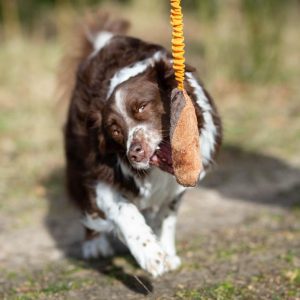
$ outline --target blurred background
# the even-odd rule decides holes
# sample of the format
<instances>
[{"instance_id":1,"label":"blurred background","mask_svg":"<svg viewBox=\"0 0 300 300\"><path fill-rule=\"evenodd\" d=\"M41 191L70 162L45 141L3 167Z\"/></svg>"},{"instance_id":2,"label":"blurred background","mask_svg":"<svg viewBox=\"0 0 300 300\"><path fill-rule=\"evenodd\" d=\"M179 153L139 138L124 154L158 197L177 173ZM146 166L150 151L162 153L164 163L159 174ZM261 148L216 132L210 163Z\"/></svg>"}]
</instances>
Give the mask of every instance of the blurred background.
<instances>
[{"instance_id":1,"label":"blurred background","mask_svg":"<svg viewBox=\"0 0 300 300\"><path fill-rule=\"evenodd\" d=\"M244 215L253 209L255 216L261 208L253 208L253 204L277 208L268 215L264 214L263 219L277 224L281 229L286 219L295 230L287 233L294 243L282 252L292 250L293 262L283 277L282 286L291 288L292 297L296 297L300 280L299 251L300 165L300 0L183 0L183 4L187 61L194 65L216 102L222 116L224 125L224 145L216 172L204 182L204 190L201 195L208 199L212 196L228 199L228 218L225 202L220 202L218 208L204 204L201 208L207 215L202 224L210 228L222 214L220 224L230 224L232 207L246 203L237 214ZM66 50L71 48L75 25L81 21L85 11L99 8L129 19L132 24L130 34L170 48L171 34L169 22L169 1L155 0L0 0L0 242L3 247L0 254L3 290L0 286L0 295L18 295L22 293L35 296L42 291L44 296L53 293L51 288L47 290L47 280L31 273L37 268L44 269L43 263L49 259L57 260L60 254L53 248L69 249L74 241L69 242L67 231L62 232L62 224L67 227L72 215L66 212L69 208L63 192L63 172L64 160L62 144L62 130L64 115L61 111L56 87L58 70L64 68L59 62ZM24 270L26 276L21 278L7 268L22 268L31 262L34 267ZM69 292L68 281L64 286L50 280L55 292ZM270 228L258 224L259 230L270 237ZM56 274L64 283L64 271L57 274L50 268L49 274ZM186 300L184 292L179 288L177 298ZM232 285L226 285L220 291L232 292ZM13 278L17 287L15 291L9 282L8 278ZM48 258L44 250L52 248ZM77 265L68 261L67 267ZM197 198L200 194L193 194L189 197ZM242 217L238 222L246 226ZM185 229L193 225L187 222ZM64 216L59 219L58 215L63 212ZM282 243L289 243L276 237ZM56 245L51 247L53 238ZM34 278L28 283L27 277ZM181 244L182 252L186 244ZM237 238L241 233L231 236ZM50 237L44 232L50 232Z\"/></svg>"}]
</instances>

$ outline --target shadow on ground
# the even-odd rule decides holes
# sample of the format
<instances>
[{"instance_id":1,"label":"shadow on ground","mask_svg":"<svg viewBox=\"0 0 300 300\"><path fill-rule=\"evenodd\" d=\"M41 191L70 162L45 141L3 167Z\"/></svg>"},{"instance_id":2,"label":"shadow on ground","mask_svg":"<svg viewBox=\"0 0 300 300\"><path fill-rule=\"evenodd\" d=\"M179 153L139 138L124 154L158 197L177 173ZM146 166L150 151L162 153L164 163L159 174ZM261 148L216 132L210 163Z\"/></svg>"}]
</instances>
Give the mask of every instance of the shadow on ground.
<instances>
[{"instance_id":1,"label":"shadow on ground","mask_svg":"<svg viewBox=\"0 0 300 300\"><path fill-rule=\"evenodd\" d=\"M251 152L244 151L243 149L233 146L228 146L223 148L219 160L219 165L203 182L203 187L215 190L220 193L222 197L238 201L250 201L255 204L261 204L279 206L287 209L294 205L300 205L300 170L289 165L285 162L273 157ZM83 238L83 230L79 220L79 213L68 201L64 191L64 172L61 168L51 173L44 183L47 189L49 209L45 221L46 226L56 243L57 247L63 251L66 257L73 259L80 260L80 244ZM114 265L113 261L109 260L98 260L85 263L85 268L92 268L105 275L113 278L121 282L131 290L137 293L146 294L153 291L153 287L151 281L146 277L136 277L124 271L122 267Z\"/></svg>"},{"instance_id":2,"label":"shadow on ground","mask_svg":"<svg viewBox=\"0 0 300 300\"><path fill-rule=\"evenodd\" d=\"M57 169L48 177L44 183L47 189L47 198L49 206L48 214L45 219L45 224L47 229L54 240L57 246L64 254L68 258L77 263L79 262L82 267L89 269L93 269L109 278L112 278L120 282L129 289L140 294L147 295L153 291L153 287L150 279L145 276L135 276L124 270L122 266L116 265L113 260L107 259L84 261L81 256L81 243L84 237L84 233L83 228L80 222L80 214L76 207L74 207L67 198L64 189L64 169ZM135 263L130 256L122 255L123 258L130 261L131 265L135 265Z\"/></svg>"},{"instance_id":3,"label":"shadow on ground","mask_svg":"<svg viewBox=\"0 0 300 300\"><path fill-rule=\"evenodd\" d=\"M258 153L245 151L241 148L234 146L228 146L223 148L219 160L219 164L214 171L209 174L203 182L203 186L207 188L212 188L216 190L223 196L227 198L245 201L249 201L253 203L269 205L275 205L285 207L289 207L295 205L300 204L300 169L292 166L288 164L284 161L274 157L265 155Z\"/></svg>"}]
</instances>

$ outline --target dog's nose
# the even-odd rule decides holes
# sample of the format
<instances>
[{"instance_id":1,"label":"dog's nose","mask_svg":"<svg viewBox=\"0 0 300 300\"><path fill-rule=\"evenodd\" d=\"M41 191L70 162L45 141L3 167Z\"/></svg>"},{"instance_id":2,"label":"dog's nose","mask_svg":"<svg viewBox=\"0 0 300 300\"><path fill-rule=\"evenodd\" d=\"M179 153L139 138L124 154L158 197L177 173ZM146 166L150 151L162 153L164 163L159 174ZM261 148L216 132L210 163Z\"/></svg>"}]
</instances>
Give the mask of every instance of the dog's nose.
<instances>
[{"instance_id":1,"label":"dog's nose","mask_svg":"<svg viewBox=\"0 0 300 300\"><path fill-rule=\"evenodd\" d=\"M133 143L130 147L129 152L129 156L132 161L137 162L141 162L145 157L145 152L141 144L139 143Z\"/></svg>"}]
</instances>

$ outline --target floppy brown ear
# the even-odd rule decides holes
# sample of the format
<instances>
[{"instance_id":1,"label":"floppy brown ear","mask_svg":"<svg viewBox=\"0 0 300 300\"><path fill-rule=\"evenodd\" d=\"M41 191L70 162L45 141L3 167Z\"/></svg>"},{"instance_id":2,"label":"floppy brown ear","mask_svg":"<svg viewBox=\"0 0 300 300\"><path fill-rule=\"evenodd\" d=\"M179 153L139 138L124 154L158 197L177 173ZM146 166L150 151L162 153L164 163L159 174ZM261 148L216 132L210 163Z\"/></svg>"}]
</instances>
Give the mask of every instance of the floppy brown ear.
<instances>
[{"instance_id":1,"label":"floppy brown ear","mask_svg":"<svg viewBox=\"0 0 300 300\"><path fill-rule=\"evenodd\" d=\"M177 85L177 81L176 83L174 71L172 63L169 59L163 59L159 61L158 61L155 66L156 71L159 82L166 88L171 89L175 88ZM187 63L185 66L185 71L188 72L195 72L196 70L197 69Z\"/></svg>"},{"instance_id":2,"label":"floppy brown ear","mask_svg":"<svg viewBox=\"0 0 300 300\"><path fill-rule=\"evenodd\" d=\"M168 59L163 59L157 62L156 61L155 68L156 74L159 84L165 91L169 91L175 87L177 83L176 82L173 67L171 63Z\"/></svg>"},{"instance_id":3,"label":"floppy brown ear","mask_svg":"<svg viewBox=\"0 0 300 300\"><path fill-rule=\"evenodd\" d=\"M101 110L102 109L98 108L90 111L88 117L87 125L87 129L90 133L90 138L91 138L90 142L91 142L93 147L102 155L104 155L106 151L106 140L102 124L102 115Z\"/></svg>"},{"instance_id":4,"label":"floppy brown ear","mask_svg":"<svg viewBox=\"0 0 300 300\"><path fill-rule=\"evenodd\" d=\"M192 66L189 64L185 63L185 71L188 72L196 72L196 68Z\"/></svg>"}]
</instances>

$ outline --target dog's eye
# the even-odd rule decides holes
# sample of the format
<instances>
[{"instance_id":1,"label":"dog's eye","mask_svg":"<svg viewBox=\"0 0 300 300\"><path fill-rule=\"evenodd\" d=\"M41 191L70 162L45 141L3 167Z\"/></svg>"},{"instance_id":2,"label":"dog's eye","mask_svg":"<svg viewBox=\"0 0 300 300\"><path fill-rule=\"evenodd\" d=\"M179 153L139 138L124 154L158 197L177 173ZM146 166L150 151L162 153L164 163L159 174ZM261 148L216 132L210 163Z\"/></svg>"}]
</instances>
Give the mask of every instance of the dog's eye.
<instances>
[{"instance_id":1,"label":"dog's eye","mask_svg":"<svg viewBox=\"0 0 300 300\"><path fill-rule=\"evenodd\" d=\"M139 114L140 113L143 112L146 106L146 104L141 105L138 109Z\"/></svg>"}]
</instances>

